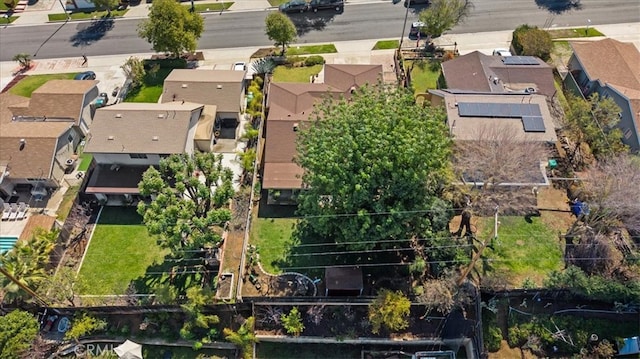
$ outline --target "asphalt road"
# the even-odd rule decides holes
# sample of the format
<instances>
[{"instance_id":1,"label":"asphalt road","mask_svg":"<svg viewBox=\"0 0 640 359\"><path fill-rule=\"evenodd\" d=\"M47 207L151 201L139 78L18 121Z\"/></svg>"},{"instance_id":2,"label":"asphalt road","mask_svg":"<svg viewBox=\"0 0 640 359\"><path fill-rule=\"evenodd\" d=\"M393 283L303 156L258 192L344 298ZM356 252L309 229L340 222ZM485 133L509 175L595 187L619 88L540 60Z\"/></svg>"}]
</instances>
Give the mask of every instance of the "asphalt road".
<instances>
[{"instance_id":1,"label":"asphalt road","mask_svg":"<svg viewBox=\"0 0 640 359\"><path fill-rule=\"evenodd\" d=\"M85 55L104 55L152 52L150 45L135 34L140 19L117 19L119 20L75 22L29 26L8 26L0 29L0 61L9 61L17 53L26 52L40 58L71 57ZM581 8L563 9L556 8L569 0L475 0L471 16L451 31L451 33L467 33L506 30L510 30L523 23L540 26L586 26L589 19L591 25L636 22L640 21L640 6L636 0L581 0ZM291 16L299 31L299 43L311 43L400 37L406 9L401 2L395 4L389 0L381 0L380 2L347 4L342 14L329 10L317 13L295 14ZM199 42L199 48L205 49L271 45L264 33L264 21L267 11L235 12L205 14L205 31ZM420 8L410 8L408 24L416 19Z\"/></svg>"}]
</instances>

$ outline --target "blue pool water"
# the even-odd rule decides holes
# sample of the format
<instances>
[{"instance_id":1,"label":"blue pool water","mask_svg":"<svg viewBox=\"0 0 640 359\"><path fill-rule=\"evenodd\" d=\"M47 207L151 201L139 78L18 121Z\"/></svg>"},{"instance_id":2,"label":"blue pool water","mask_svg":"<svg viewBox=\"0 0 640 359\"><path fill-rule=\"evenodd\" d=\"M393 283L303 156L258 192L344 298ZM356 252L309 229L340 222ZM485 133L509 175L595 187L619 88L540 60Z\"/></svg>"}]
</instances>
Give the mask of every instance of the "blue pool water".
<instances>
[{"instance_id":1,"label":"blue pool water","mask_svg":"<svg viewBox=\"0 0 640 359\"><path fill-rule=\"evenodd\" d=\"M19 238L15 237L0 237L0 253L3 253L13 248L13 246Z\"/></svg>"}]
</instances>

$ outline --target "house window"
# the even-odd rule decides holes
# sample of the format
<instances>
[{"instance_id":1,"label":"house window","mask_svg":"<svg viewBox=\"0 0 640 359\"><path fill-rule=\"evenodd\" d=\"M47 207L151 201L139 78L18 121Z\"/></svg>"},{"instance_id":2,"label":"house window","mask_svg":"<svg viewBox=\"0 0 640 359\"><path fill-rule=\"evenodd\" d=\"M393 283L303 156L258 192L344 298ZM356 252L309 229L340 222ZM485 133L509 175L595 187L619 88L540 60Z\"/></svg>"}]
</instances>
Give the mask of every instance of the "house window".
<instances>
[{"instance_id":1,"label":"house window","mask_svg":"<svg viewBox=\"0 0 640 359\"><path fill-rule=\"evenodd\" d=\"M624 132L624 138L628 140L631 138L632 134L632 130L629 128L627 128Z\"/></svg>"},{"instance_id":2,"label":"house window","mask_svg":"<svg viewBox=\"0 0 640 359\"><path fill-rule=\"evenodd\" d=\"M72 143L74 140L73 136L70 134L69 134L67 139L69 143Z\"/></svg>"},{"instance_id":3,"label":"house window","mask_svg":"<svg viewBox=\"0 0 640 359\"><path fill-rule=\"evenodd\" d=\"M145 154L129 154L130 158L133 159L147 159L147 155Z\"/></svg>"},{"instance_id":4,"label":"house window","mask_svg":"<svg viewBox=\"0 0 640 359\"><path fill-rule=\"evenodd\" d=\"M168 158L170 155L171 154L159 154L159 157L162 159Z\"/></svg>"}]
</instances>

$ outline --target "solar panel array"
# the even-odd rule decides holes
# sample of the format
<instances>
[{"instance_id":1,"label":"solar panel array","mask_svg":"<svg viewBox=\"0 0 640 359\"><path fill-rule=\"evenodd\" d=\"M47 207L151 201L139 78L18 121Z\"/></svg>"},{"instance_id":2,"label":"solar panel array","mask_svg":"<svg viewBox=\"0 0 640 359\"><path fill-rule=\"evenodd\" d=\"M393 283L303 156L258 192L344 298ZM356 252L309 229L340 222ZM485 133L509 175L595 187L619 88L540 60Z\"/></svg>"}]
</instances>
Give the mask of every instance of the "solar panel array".
<instances>
[{"instance_id":1,"label":"solar panel array","mask_svg":"<svg viewBox=\"0 0 640 359\"><path fill-rule=\"evenodd\" d=\"M459 116L464 117L510 118L521 118L525 132L545 132L545 127L540 108L538 104L502 103L461 102L457 104Z\"/></svg>"},{"instance_id":2,"label":"solar panel array","mask_svg":"<svg viewBox=\"0 0 640 359\"><path fill-rule=\"evenodd\" d=\"M525 116L541 116L540 108L538 104L503 103L490 103L468 102L460 102L458 105L458 112L461 117L487 117L510 118L519 118Z\"/></svg>"},{"instance_id":3,"label":"solar panel array","mask_svg":"<svg viewBox=\"0 0 640 359\"><path fill-rule=\"evenodd\" d=\"M536 57L530 56L507 56L503 58L503 63L506 65L539 65L539 62Z\"/></svg>"}]
</instances>

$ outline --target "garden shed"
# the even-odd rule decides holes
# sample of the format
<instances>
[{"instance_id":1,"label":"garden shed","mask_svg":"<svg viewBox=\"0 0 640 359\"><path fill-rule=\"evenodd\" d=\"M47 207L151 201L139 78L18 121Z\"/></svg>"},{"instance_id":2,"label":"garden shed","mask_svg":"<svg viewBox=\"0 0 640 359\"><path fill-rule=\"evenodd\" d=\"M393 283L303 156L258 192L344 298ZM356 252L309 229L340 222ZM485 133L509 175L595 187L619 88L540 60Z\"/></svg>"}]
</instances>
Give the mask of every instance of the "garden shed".
<instances>
[{"instance_id":1,"label":"garden shed","mask_svg":"<svg viewBox=\"0 0 640 359\"><path fill-rule=\"evenodd\" d=\"M363 278L362 269L357 267L327 267L325 270L325 296L358 296L362 294L363 288Z\"/></svg>"}]
</instances>

